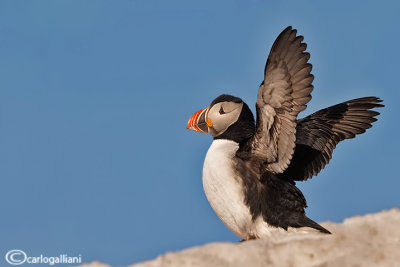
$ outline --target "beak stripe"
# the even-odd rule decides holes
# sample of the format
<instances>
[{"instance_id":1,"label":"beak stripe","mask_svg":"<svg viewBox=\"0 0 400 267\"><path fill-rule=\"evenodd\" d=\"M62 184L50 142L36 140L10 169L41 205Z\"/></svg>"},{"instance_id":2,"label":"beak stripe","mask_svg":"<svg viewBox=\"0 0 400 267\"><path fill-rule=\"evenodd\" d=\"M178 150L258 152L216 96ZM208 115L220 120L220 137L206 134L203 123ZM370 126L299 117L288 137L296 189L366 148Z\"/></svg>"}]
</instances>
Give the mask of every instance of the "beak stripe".
<instances>
[{"instance_id":1,"label":"beak stripe","mask_svg":"<svg viewBox=\"0 0 400 267\"><path fill-rule=\"evenodd\" d=\"M194 130L194 131L203 132L207 133L207 129L203 129L199 127L199 124L204 125L206 123L202 120L204 120L206 114L203 114L208 111L208 108L207 108L199 111L198 111L191 116L187 124L187 129ZM201 119L201 123L200 121ZM201 126L203 127L205 126Z\"/></svg>"}]
</instances>

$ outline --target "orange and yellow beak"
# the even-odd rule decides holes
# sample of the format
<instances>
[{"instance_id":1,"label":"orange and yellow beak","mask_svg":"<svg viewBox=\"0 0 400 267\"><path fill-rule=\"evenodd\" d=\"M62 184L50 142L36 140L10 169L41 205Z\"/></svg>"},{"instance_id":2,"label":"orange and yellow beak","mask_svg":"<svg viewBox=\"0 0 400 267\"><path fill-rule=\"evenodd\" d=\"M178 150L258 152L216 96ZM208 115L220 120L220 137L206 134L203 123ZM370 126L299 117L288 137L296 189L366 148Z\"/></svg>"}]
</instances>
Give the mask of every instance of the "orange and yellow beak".
<instances>
[{"instance_id":1,"label":"orange and yellow beak","mask_svg":"<svg viewBox=\"0 0 400 267\"><path fill-rule=\"evenodd\" d=\"M205 133L208 133L208 126L212 127L209 125L212 124L210 120L207 123L206 120L206 116L208 112L209 108L208 108L198 111L191 116L187 124L187 129Z\"/></svg>"}]
</instances>

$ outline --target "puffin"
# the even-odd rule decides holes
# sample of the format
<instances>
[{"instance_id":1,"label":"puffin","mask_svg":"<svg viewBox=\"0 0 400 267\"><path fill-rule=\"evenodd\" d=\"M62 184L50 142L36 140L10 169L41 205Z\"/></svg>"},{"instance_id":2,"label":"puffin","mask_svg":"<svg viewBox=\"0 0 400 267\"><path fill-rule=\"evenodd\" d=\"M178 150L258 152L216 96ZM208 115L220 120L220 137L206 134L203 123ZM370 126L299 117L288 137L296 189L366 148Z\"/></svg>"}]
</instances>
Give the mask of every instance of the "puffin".
<instances>
[{"instance_id":1,"label":"puffin","mask_svg":"<svg viewBox=\"0 0 400 267\"><path fill-rule=\"evenodd\" d=\"M314 77L311 73L312 65L308 62L311 55L307 51L303 36L297 34L297 30L289 26L279 34L270 51L264 70L264 79L259 88L256 103L256 120L248 106L242 99L228 94L221 95L214 99L208 107L193 114L186 125L188 129L209 134L213 137L213 141L206 155L203 167L203 186L207 199L217 216L232 232L244 240L257 239L270 236L275 231L315 231L326 234L331 232L305 215L307 205L305 197L296 185L296 181L305 181L317 175L330 161L334 149L339 142L353 138L369 129L379 113L372 109L383 107L382 100L374 96L358 98L325 108L298 120L298 114L306 108L307 103L311 100L312 84Z\"/></svg>"}]
</instances>

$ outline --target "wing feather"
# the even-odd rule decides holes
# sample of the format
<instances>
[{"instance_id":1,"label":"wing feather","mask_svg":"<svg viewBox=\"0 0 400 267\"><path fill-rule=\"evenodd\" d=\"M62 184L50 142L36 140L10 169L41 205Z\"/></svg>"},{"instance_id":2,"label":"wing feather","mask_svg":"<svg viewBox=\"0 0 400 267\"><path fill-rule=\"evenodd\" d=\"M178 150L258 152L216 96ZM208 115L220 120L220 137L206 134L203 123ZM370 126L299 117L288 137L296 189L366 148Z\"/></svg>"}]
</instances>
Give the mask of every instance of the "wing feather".
<instances>
[{"instance_id":1,"label":"wing feather","mask_svg":"<svg viewBox=\"0 0 400 267\"><path fill-rule=\"evenodd\" d=\"M376 97L365 97L348 101L326 108L297 121L296 146L293 158L288 168L280 176L283 178L291 180L306 180L318 174L329 162L332 156L333 151L338 143L343 140L353 138L358 134L362 134L368 129L372 127L372 123L376 121L376 117L380 113L370 109L383 106L380 99Z\"/></svg>"},{"instance_id":2,"label":"wing feather","mask_svg":"<svg viewBox=\"0 0 400 267\"><path fill-rule=\"evenodd\" d=\"M308 46L303 42L303 36L296 36L297 31L291 27L287 27L277 38L272 47L265 67L264 76L264 80L259 89L256 106L257 116L256 127L256 131L254 135L243 148L262 159L263 163L267 165L267 169L274 173L282 173L289 165L295 148L296 132L296 120L298 113L305 109L307 104L311 98L310 94L313 89L312 82L314 78L310 73L312 65L307 63L310 57L310 53L304 52Z\"/></svg>"}]
</instances>

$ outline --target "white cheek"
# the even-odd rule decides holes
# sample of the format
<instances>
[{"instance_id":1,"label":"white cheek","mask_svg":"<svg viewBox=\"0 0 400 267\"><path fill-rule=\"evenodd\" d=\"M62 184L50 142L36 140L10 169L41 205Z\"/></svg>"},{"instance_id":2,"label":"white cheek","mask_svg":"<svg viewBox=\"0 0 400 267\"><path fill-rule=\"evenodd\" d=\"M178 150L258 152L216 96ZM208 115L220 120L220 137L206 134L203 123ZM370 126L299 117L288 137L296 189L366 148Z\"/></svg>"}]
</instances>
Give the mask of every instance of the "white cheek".
<instances>
[{"instance_id":1,"label":"white cheek","mask_svg":"<svg viewBox=\"0 0 400 267\"><path fill-rule=\"evenodd\" d=\"M211 119L213 123L213 127L216 132L220 134L222 133L229 127L228 122L228 120L230 119L223 115L219 115L215 120Z\"/></svg>"},{"instance_id":2,"label":"white cheek","mask_svg":"<svg viewBox=\"0 0 400 267\"><path fill-rule=\"evenodd\" d=\"M219 111L221 107L221 105L216 105L211 108L207 116L207 118L211 120L213 124L213 128L209 128L209 132L212 136L216 136L221 134L225 132L229 127L237 121L241 111L241 108L243 104L241 104L238 108L237 104L234 109L227 109L230 111L224 114L220 114Z\"/></svg>"}]
</instances>

